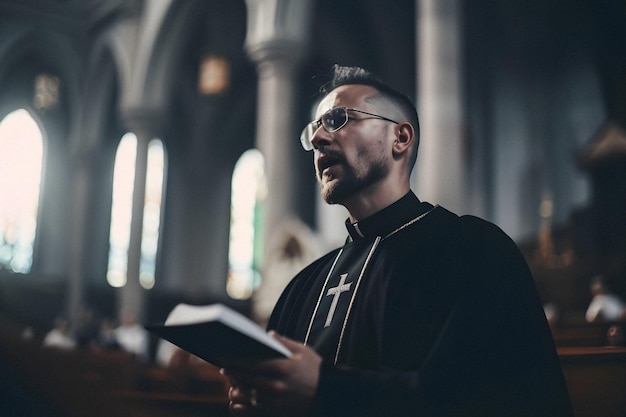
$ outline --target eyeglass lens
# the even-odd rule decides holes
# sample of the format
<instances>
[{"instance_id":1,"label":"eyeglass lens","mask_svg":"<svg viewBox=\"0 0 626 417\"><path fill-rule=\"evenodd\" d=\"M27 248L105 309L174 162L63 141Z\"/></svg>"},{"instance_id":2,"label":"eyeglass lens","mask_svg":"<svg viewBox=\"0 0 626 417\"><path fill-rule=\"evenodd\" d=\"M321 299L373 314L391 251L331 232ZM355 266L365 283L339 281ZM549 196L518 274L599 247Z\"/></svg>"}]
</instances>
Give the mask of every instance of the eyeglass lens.
<instances>
[{"instance_id":1,"label":"eyeglass lens","mask_svg":"<svg viewBox=\"0 0 626 417\"><path fill-rule=\"evenodd\" d=\"M321 121L323 126L326 131L330 132L334 132L342 128L348 121L347 112L345 108L341 107L332 109L322 115Z\"/></svg>"},{"instance_id":2,"label":"eyeglass lens","mask_svg":"<svg viewBox=\"0 0 626 417\"><path fill-rule=\"evenodd\" d=\"M348 121L348 117L346 109L341 107L330 110L323 114L319 120L320 121L313 121L306 126L302 132L300 138L303 148L308 151L314 149L311 140L316 130L322 125L325 130L330 133L334 132L342 128Z\"/></svg>"}]
</instances>

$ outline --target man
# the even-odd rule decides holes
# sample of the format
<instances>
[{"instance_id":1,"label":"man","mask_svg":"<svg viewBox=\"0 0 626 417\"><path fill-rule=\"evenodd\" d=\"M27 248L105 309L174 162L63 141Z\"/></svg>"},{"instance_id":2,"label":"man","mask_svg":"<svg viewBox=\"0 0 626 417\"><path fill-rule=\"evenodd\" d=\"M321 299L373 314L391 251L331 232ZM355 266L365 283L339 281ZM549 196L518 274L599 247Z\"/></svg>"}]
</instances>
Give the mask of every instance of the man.
<instances>
[{"instance_id":1,"label":"man","mask_svg":"<svg viewBox=\"0 0 626 417\"><path fill-rule=\"evenodd\" d=\"M317 108L317 120L307 125L300 138L305 149L314 151L315 168L322 196L330 204L342 204L348 211L348 241L344 246L320 258L297 275L282 294L267 325L292 352L292 357L252 364L233 364L222 371L231 379L230 408L234 416L567 416L573 415L553 341L529 269L515 244L498 227L472 216L459 217L441 207L422 202L410 191L409 177L417 155L419 136L417 114L411 101L361 69L334 66L334 79L323 89L324 97Z\"/></svg>"}]
</instances>

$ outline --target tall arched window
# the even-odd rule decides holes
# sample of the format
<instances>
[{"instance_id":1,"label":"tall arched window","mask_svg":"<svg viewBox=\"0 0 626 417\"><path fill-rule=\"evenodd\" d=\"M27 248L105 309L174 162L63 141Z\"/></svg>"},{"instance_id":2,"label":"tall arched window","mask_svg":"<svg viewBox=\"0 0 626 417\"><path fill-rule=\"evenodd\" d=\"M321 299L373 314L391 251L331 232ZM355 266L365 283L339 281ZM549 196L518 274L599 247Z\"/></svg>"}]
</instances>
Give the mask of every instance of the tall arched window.
<instances>
[{"instance_id":1,"label":"tall arched window","mask_svg":"<svg viewBox=\"0 0 626 417\"><path fill-rule=\"evenodd\" d=\"M0 123L0 270L4 269L12 272L27 273L31 270L33 259L33 250L37 225L37 214L39 201L43 159L43 139L42 132L27 110L19 109L6 116Z\"/></svg>"},{"instance_id":2,"label":"tall arched window","mask_svg":"<svg viewBox=\"0 0 626 417\"><path fill-rule=\"evenodd\" d=\"M162 209L163 194L165 170L165 156L163 144L159 139L153 139L148 146L146 186L144 205L141 249L140 272L140 283L144 288L149 289L153 287L155 283L155 279L161 215Z\"/></svg>"},{"instance_id":3,"label":"tall arched window","mask_svg":"<svg viewBox=\"0 0 626 417\"><path fill-rule=\"evenodd\" d=\"M235 166L232 179L231 215L229 253L229 273L227 283L227 292L233 299L248 299L260 284L260 276L258 268L262 254L262 236L263 202L267 193L263 157L259 150L251 149L242 154Z\"/></svg>"},{"instance_id":4,"label":"tall arched window","mask_svg":"<svg viewBox=\"0 0 626 417\"><path fill-rule=\"evenodd\" d=\"M107 280L112 287L123 287L127 282L127 271L130 237L135 170L135 166L137 154L137 137L131 133L126 133L118 146L114 168L113 187ZM149 289L155 285L155 277L165 171L165 154L162 141L158 139L153 139L148 146L146 174L146 183L143 216L140 268L140 283L144 288Z\"/></svg>"}]
</instances>

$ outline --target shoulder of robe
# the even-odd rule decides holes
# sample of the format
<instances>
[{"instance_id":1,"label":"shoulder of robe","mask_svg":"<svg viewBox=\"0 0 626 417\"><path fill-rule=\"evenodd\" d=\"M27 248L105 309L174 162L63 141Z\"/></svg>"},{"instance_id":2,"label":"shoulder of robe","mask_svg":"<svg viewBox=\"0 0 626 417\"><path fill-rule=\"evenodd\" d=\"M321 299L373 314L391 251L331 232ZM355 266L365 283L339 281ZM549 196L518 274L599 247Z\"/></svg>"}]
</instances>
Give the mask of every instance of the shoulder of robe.
<instances>
[{"instance_id":1,"label":"shoulder of robe","mask_svg":"<svg viewBox=\"0 0 626 417\"><path fill-rule=\"evenodd\" d=\"M459 230L467 244L474 246L479 244L479 248L498 251L509 250L518 251L517 246L511 238L498 226L488 221L475 216L467 215L459 217L459 222L461 226Z\"/></svg>"},{"instance_id":2,"label":"shoulder of robe","mask_svg":"<svg viewBox=\"0 0 626 417\"><path fill-rule=\"evenodd\" d=\"M458 216L442 207L433 219L433 233L438 236L438 240L446 246L446 251L455 258L458 265L465 265L463 269L475 269L482 265L487 265L491 270L494 265L504 266L513 265L523 268L525 263L519 249L514 241L499 227L493 223L472 215L466 215Z\"/></svg>"},{"instance_id":3,"label":"shoulder of robe","mask_svg":"<svg viewBox=\"0 0 626 417\"><path fill-rule=\"evenodd\" d=\"M305 267L299 272L293 278L290 283L292 286L294 282L305 279L310 276L317 273L318 269L323 267L332 259L337 256L338 251L339 253L340 247L331 251L317 259Z\"/></svg>"},{"instance_id":4,"label":"shoulder of robe","mask_svg":"<svg viewBox=\"0 0 626 417\"><path fill-rule=\"evenodd\" d=\"M511 238L499 227L493 223L479 217L471 215L458 215L438 205L433 212L434 216L432 216L433 223L439 232L446 235L448 239L462 242L470 246L477 245L515 245Z\"/></svg>"},{"instance_id":5,"label":"shoulder of robe","mask_svg":"<svg viewBox=\"0 0 626 417\"><path fill-rule=\"evenodd\" d=\"M465 231L463 238L463 247L466 261L470 268L479 272L480 280L483 284L483 290L487 294L505 293L513 297L523 298L521 294L530 294L535 292L531 271L526 260L516 243L501 229L492 223L473 216L462 216L460 219Z\"/></svg>"}]
</instances>

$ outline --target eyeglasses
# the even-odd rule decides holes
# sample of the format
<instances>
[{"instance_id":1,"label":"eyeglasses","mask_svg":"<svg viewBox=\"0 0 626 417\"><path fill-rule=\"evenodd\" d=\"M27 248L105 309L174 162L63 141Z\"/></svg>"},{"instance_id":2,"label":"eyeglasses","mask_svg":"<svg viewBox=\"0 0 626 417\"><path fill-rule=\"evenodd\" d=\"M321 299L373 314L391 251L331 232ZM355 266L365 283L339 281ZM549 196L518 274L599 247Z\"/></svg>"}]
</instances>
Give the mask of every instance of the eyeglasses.
<instances>
[{"instance_id":1,"label":"eyeglasses","mask_svg":"<svg viewBox=\"0 0 626 417\"><path fill-rule=\"evenodd\" d=\"M322 126L326 132L332 133L337 131L344 127L348 122L350 118L348 114L349 111L361 113L369 116L397 124L400 123L391 119L375 114L360 110L343 107L336 107L326 112L318 119L308 123L301 133L300 140L303 147L306 151L311 151L314 147L311 141L315 132ZM352 119L355 120L366 120L364 119Z\"/></svg>"}]
</instances>

